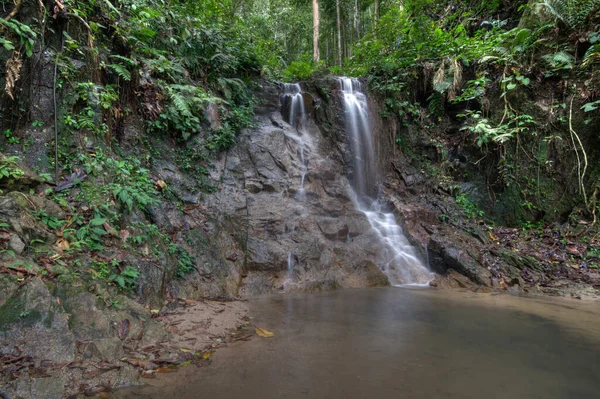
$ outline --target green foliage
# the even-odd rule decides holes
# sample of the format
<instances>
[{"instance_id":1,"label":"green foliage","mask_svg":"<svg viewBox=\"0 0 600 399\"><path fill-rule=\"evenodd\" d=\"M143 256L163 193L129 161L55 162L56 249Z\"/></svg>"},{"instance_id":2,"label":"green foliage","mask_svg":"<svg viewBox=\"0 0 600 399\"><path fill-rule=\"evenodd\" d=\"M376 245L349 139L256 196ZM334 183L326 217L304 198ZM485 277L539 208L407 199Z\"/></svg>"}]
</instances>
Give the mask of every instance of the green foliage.
<instances>
[{"instance_id":1,"label":"green foliage","mask_svg":"<svg viewBox=\"0 0 600 399\"><path fill-rule=\"evenodd\" d=\"M0 181L5 180L17 180L24 176L24 171L17 166L20 158L16 156L7 156L0 154Z\"/></svg>"},{"instance_id":2,"label":"green foliage","mask_svg":"<svg viewBox=\"0 0 600 399\"><path fill-rule=\"evenodd\" d=\"M313 63L304 61L295 61L290 63L288 67L283 70L282 73L283 77L288 81L292 81L305 80L309 78L317 70L318 66L315 66Z\"/></svg>"},{"instance_id":3,"label":"green foliage","mask_svg":"<svg viewBox=\"0 0 600 399\"><path fill-rule=\"evenodd\" d=\"M541 3L550 14L567 25L571 29L578 29L582 27L594 13L600 11L600 2L597 0L543 0Z\"/></svg>"},{"instance_id":4,"label":"green foliage","mask_svg":"<svg viewBox=\"0 0 600 399\"><path fill-rule=\"evenodd\" d=\"M37 219L43 223L51 230L57 231L61 229L67 222L67 221L59 219L53 216L49 216L47 212L43 209L38 211L35 215L36 219Z\"/></svg>"},{"instance_id":5,"label":"green foliage","mask_svg":"<svg viewBox=\"0 0 600 399\"><path fill-rule=\"evenodd\" d=\"M182 279L188 274L196 270L195 262L192 256L185 250L178 245L171 243L168 247L168 253L178 257L178 267L176 275L177 279Z\"/></svg>"},{"instance_id":6,"label":"green foliage","mask_svg":"<svg viewBox=\"0 0 600 399\"><path fill-rule=\"evenodd\" d=\"M15 136L13 131L9 129L6 129L4 132L4 136L5 136L9 144L19 144L21 140L20 139L20 138Z\"/></svg>"},{"instance_id":7,"label":"green foliage","mask_svg":"<svg viewBox=\"0 0 600 399\"><path fill-rule=\"evenodd\" d=\"M484 216L484 212L478 208L476 204L464 193L460 193L456 195L456 202L463 210L468 218L473 218L477 217L480 218Z\"/></svg>"},{"instance_id":8,"label":"green foliage","mask_svg":"<svg viewBox=\"0 0 600 399\"><path fill-rule=\"evenodd\" d=\"M193 134L197 133L203 119L204 119L204 110L207 105L211 103L218 103L219 99L210 95L203 89L197 86L187 85L169 84L161 82L161 87L167 98L167 102L164 110L156 121L149 121L150 128L155 132L162 131L172 132L179 136L184 140L189 139Z\"/></svg>"},{"instance_id":9,"label":"green foliage","mask_svg":"<svg viewBox=\"0 0 600 399\"><path fill-rule=\"evenodd\" d=\"M8 21L3 18L0 18L0 27L3 27L17 37L19 42L19 46L24 47L25 53L28 57L32 57L33 49L37 35L29 25L20 22L14 18ZM7 51L15 50L16 46L10 39L4 37L0 38L0 42Z\"/></svg>"},{"instance_id":10,"label":"green foliage","mask_svg":"<svg viewBox=\"0 0 600 399\"><path fill-rule=\"evenodd\" d=\"M87 182L83 184L84 189L81 194L83 198L91 202L92 206L98 206L104 203L107 197L111 197L131 211L135 207L144 211L147 207L157 203L157 192L149 174L149 170L142 167L140 159L133 157L126 159L121 159L105 155L103 151L99 150L94 154L77 154L78 163L83 167L87 174L101 178L109 178L101 187L89 186Z\"/></svg>"},{"instance_id":11,"label":"green foliage","mask_svg":"<svg viewBox=\"0 0 600 399\"><path fill-rule=\"evenodd\" d=\"M467 117L467 124L460 129L475 134L476 146L481 147L492 142L499 144L503 144L515 137L521 133L535 133L532 129L535 125L535 121L531 116L526 114L520 115L511 114L505 121L506 122L499 125L493 125L489 119L483 117L480 112L471 112L462 115Z\"/></svg>"},{"instance_id":12,"label":"green foliage","mask_svg":"<svg viewBox=\"0 0 600 399\"><path fill-rule=\"evenodd\" d=\"M117 259L113 259L111 262L97 261L93 261L92 266L92 271L93 279L98 279L113 284L122 291L131 292L136 288L138 279L140 275L140 271L136 268L130 265L122 267Z\"/></svg>"},{"instance_id":13,"label":"green foliage","mask_svg":"<svg viewBox=\"0 0 600 399\"><path fill-rule=\"evenodd\" d=\"M553 54L547 54L542 57L546 62L551 69L546 73L546 77L550 77L557 74L561 74L569 70L573 69L575 62L575 57L567 52L565 51L560 51Z\"/></svg>"}]
</instances>

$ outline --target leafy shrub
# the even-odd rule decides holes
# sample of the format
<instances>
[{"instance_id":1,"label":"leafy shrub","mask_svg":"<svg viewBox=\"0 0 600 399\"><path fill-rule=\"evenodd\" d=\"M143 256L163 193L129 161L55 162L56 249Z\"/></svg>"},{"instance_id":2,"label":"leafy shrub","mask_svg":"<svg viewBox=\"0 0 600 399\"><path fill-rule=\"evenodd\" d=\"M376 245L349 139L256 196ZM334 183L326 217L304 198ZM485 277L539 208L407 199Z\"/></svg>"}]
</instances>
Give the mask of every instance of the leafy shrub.
<instances>
[{"instance_id":1,"label":"leafy shrub","mask_svg":"<svg viewBox=\"0 0 600 399\"><path fill-rule=\"evenodd\" d=\"M283 70L282 74L285 80L290 81L305 80L309 78L315 72L316 68L312 63L303 61L295 61L291 62L287 68Z\"/></svg>"}]
</instances>

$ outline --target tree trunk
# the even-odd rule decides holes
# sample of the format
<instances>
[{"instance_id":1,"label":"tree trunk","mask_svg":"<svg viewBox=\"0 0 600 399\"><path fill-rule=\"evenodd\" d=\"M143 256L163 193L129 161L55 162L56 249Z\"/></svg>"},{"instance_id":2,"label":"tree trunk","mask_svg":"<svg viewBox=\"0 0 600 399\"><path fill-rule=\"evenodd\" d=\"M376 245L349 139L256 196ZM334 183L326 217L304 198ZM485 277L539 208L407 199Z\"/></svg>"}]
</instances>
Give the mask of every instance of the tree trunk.
<instances>
[{"instance_id":1,"label":"tree trunk","mask_svg":"<svg viewBox=\"0 0 600 399\"><path fill-rule=\"evenodd\" d=\"M340 0L336 0L336 5L337 27L337 31L338 53L338 64L341 68L342 64L342 46L341 27L340 6Z\"/></svg>"},{"instance_id":2,"label":"tree trunk","mask_svg":"<svg viewBox=\"0 0 600 399\"><path fill-rule=\"evenodd\" d=\"M360 35L358 17L358 0L355 0L354 7L354 16L353 25L356 35L356 41L358 42L360 39Z\"/></svg>"},{"instance_id":3,"label":"tree trunk","mask_svg":"<svg viewBox=\"0 0 600 399\"><path fill-rule=\"evenodd\" d=\"M373 32L374 38L376 38L377 22L378 22L379 14L379 0L374 0L374 8L373 19L374 17L373 24Z\"/></svg>"},{"instance_id":4,"label":"tree trunk","mask_svg":"<svg viewBox=\"0 0 600 399\"><path fill-rule=\"evenodd\" d=\"M319 27L320 23L319 10L319 0L312 0L313 12L313 44L314 48L313 53L313 58L314 62L320 62L319 39Z\"/></svg>"}]
</instances>

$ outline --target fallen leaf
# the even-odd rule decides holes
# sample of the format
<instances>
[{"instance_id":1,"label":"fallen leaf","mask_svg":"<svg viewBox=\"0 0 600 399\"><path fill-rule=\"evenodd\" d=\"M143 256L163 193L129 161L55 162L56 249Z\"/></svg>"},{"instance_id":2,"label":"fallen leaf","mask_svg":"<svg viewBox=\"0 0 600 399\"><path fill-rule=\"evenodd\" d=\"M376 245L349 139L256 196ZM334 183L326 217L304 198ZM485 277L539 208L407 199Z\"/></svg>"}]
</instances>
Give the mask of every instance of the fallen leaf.
<instances>
[{"instance_id":1,"label":"fallen leaf","mask_svg":"<svg viewBox=\"0 0 600 399\"><path fill-rule=\"evenodd\" d=\"M145 370L141 375L142 378L156 378L155 371L153 370Z\"/></svg>"},{"instance_id":2,"label":"fallen leaf","mask_svg":"<svg viewBox=\"0 0 600 399\"><path fill-rule=\"evenodd\" d=\"M160 373L171 373L175 371L175 369L171 368L159 368L155 370L157 371L155 372Z\"/></svg>"},{"instance_id":3,"label":"fallen leaf","mask_svg":"<svg viewBox=\"0 0 600 399\"><path fill-rule=\"evenodd\" d=\"M118 331L118 335L121 340L125 339L129 333L130 329L130 322L128 319L124 319L119 322Z\"/></svg>"},{"instance_id":4,"label":"fallen leaf","mask_svg":"<svg viewBox=\"0 0 600 399\"><path fill-rule=\"evenodd\" d=\"M131 233L127 230L120 230L119 234L123 243L125 243L130 234Z\"/></svg>"},{"instance_id":5,"label":"fallen leaf","mask_svg":"<svg viewBox=\"0 0 600 399\"><path fill-rule=\"evenodd\" d=\"M167 186L167 184L162 180L158 180L156 183L156 188L160 190L164 190Z\"/></svg>"},{"instance_id":6,"label":"fallen leaf","mask_svg":"<svg viewBox=\"0 0 600 399\"><path fill-rule=\"evenodd\" d=\"M70 249L70 245L68 241L63 239L58 239L60 240L57 240L56 244L59 250L63 251L66 250Z\"/></svg>"},{"instance_id":7,"label":"fallen leaf","mask_svg":"<svg viewBox=\"0 0 600 399\"><path fill-rule=\"evenodd\" d=\"M184 353L188 353L192 352L191 350L184 348L180 348L180 352L181 351Z\"/></svg>"},{"instance_id":8,"label":"fallen leaf","mask_svg":"<svg viewBox=\"0 0 600 399\"><path fill-rule=\"evenodd\" d=\"M106 221L103 225L104 228L111 236L116 237L118 236L118 234L114 228L107 222Z\"/></svg>"},{"instance_id":9,"label":"fallen leaf","mask_svg":"<svg viewBox=\"0 0 600 399\"><path fill-rule=\"evenodd\" d=\"M256 326L255 331L258 336L267 338L275 336L274 335L274 333L268 330L261 328L257 327Z\"/></svg>"},{"instance_id":10,"label":"fallen leaf","mask_svg":"<svg viewBox=\"0 0 600 399\"><path fill-rule=\"evenodd\" d=\"M159 314L160 310L156 309L152 309L149 311L153 314Z\"/></svg>"},{"instance_id":11,"label":"fallen leaf","mask_svg":"<svg viewBox=\"0 0 600 399\"><path fill-rule=\"evenodd\" d=\"M206 360L210 358L212 354L212 352L205 352L207 353L203 353L201 357L202 359Z\"/></svg>"},{"instance_id":12,"label":"fallen leaf","mask_svg":"<svg viewBox=\"0 0 600 399\"><path fill-rule=\"evenodd\" d=\"M492 241L498 241L498 237L497 237L491 232L489 232L489 236Z\"/></svg>"},{"instance_id":13,"label":"fallen leaf","mask_svg":"<svg viewBox=\"0 0 600 399\"><path fill-rule=\"evenodd\" d=\"M126 362L136 367L138 367L142 368L146 370L153 370L159 367L155 364L147 360L138 359L132 358L123 358L122 361Z\"/></svg>"}]
</instances>

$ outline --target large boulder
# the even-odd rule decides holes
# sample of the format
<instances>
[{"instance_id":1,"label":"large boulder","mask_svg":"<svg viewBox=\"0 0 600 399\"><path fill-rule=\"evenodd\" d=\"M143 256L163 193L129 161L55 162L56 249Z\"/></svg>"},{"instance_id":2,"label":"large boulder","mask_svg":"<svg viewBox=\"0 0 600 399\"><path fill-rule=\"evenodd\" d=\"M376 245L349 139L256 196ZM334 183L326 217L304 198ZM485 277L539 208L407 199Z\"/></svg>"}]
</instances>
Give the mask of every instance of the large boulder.
<instances>
[{"instance_id":1,"label":"large boulder","mask_svg":"<svg viewBox=\"0 0 600 399\"><path fill-rule=\"evenodd\" d=\"M51 294L41 278L33 277L0 307L0 351L12 353L18 351L23 355L36 359L45 360L56 363L67 363L73 361L75 357L75 339L69 328L68 316L55 297Z\"/></svg>"}]
</instances>

